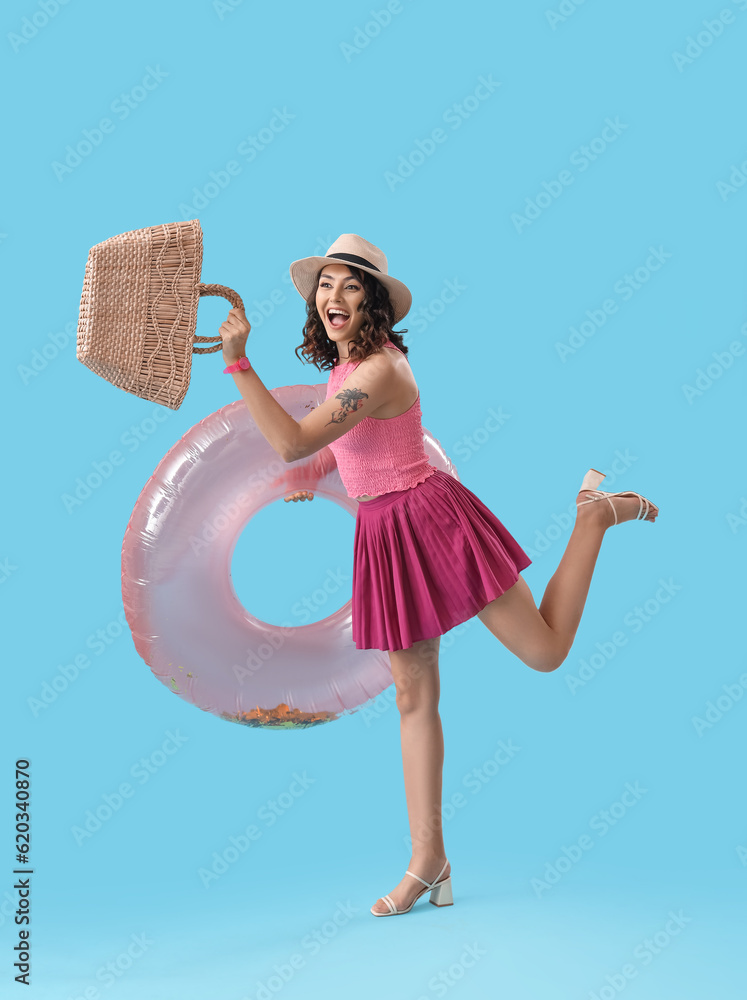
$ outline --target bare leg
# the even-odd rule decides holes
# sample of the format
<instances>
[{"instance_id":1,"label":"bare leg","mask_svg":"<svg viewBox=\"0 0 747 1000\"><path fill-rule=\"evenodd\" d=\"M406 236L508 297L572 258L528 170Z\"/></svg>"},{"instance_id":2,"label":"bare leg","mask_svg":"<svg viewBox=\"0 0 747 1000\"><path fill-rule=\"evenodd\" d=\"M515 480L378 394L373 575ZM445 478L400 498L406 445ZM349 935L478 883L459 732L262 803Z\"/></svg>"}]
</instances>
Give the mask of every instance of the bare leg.
<instances>
[{"instance_id":1,"label":"bare leg","mask_svg":"<svg viewBox=\"0 0 747 1000\"><path fill-rule=\"evenodd\" d=\"M614 515L608 501L599 501L578 507L573 531L556 571L550 580L538 610L526 581L520 576L516 584L485 607L477 616L505 646L531 668L544 672L554 671L564 662L572 646L582 615L596 562L606 530L614 524ZM614 500L619 524L636 517L639 505L637 499L620 497Z\"/></svg>"},{"instance_id":2,"label":"bare leg","mask_svg":"<svg viewBox=\"0 0 747 1000\"><path fill-rule=\"evenodd\" d=\"M441 810L444 749L442 728L438 707L440 688L438 665L440 636L414 644L410 649L389 652L391 667L396 689L397 706L399 710L403 768L412 846L412 854L407 867L429 882L437 877L446 859L442 833ZM388 893L398 910L406 907L424 886L416 879L406 874L397 887ZM386 904L380 897L372 907L379 912L390 912ZM444 871L444 877L450 873L450 866Z\"/></svg>"}]
</instances>

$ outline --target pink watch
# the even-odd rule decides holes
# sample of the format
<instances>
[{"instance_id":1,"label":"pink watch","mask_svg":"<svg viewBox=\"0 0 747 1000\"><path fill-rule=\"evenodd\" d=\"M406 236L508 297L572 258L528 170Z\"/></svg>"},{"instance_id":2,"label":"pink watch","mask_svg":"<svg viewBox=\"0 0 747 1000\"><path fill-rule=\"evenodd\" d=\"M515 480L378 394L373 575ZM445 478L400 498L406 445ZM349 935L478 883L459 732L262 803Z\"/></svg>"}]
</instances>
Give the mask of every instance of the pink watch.
<instances>
[{"instance_id":1,"label":"pink watch","mask_svg":"<svg viewBox=\"0 0 747 1000\"><path fill-rule=\"evenodd\" d=\"M223 373L233 373L242 370L248 370L251 366L249 360L246 356L242 356L233 364L227 367L223 371Z\"/></svg>"}]
</instances>

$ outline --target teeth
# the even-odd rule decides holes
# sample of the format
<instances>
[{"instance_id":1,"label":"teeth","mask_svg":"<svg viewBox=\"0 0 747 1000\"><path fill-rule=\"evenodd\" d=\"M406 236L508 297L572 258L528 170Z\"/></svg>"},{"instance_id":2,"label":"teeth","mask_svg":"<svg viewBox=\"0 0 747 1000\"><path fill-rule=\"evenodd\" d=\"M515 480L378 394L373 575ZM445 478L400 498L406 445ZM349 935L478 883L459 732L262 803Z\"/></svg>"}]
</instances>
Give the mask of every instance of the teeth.
<instances>
[{"instance_id":1,"label":"teeth","mask_svg":"<svg viewBox=\"0 0 747 1000\"><path fill-rule=\"evenodd\" d=\"M347 316L350 314L345 313L341 310L337 309L330 309L328 312L329 315L337 314Z\"/></svg>"}]
</instances>

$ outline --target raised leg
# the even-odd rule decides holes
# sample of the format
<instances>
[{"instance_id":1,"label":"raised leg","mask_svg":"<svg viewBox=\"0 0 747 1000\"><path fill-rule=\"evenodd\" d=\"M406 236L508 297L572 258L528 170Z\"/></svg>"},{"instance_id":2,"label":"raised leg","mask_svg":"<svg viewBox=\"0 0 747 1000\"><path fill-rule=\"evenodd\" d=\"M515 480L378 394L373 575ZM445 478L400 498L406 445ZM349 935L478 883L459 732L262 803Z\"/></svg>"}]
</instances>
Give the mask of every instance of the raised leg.
<instances>
[{"instance_id":1,"label":"raised leg","mask_svg":"<svg viewBox=\"0 0 747 1000\"><path fill-rule=\"evenodd\" d=\"M396 702L400 715L400 727L404 780L412 846L411 858L407 866L428 882L437 877L446 859L443 841L441 816L442 802L442 776L444 753L443 733L438 708L440 685L438 658L440 636L416 643L410 649L389 652L389 656L396 690ZM388 893L397 909L405 908L424 887L417 879L406 874L397 887ZM379 912L389 912L386 904L380 897L372 907ZM444 877L450 873L450 866L444 871Z\"/></svg>"},{"instance_id":2,"label":"raised leg","mask_svg":"<svg viewBox=\"0 0 747 1000\"><path fill-rule=\"evenodd\" d=\"M597 559L605 532L612 522L613 511L606 505L592 503L578 508L574 527L556 572L548 583L538 610L526 581L520 576L516 584L485 607L477 616L502 643L528 666L542 672L554 671L564 662L572 646L585 604Z\"/></svg>"}]
</instances>

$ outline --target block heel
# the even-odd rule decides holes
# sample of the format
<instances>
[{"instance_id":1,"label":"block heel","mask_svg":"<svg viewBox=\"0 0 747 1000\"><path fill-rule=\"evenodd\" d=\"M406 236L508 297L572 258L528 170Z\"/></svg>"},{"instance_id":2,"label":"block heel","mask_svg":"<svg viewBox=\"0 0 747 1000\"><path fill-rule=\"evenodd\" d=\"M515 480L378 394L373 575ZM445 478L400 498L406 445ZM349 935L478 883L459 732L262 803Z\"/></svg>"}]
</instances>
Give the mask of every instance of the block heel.
<instances>
[{"instance_id":1,"label":"block heel","mask_svg":"<svg viewBox=\"0 0 747 1000\"><path fill-rule=\"evenodd\" d=\"M437 906L453 905L453 900L451 880L451 875L450 875L431 890L430 897L430 902Z\"/></svg>"}]
</instances>

